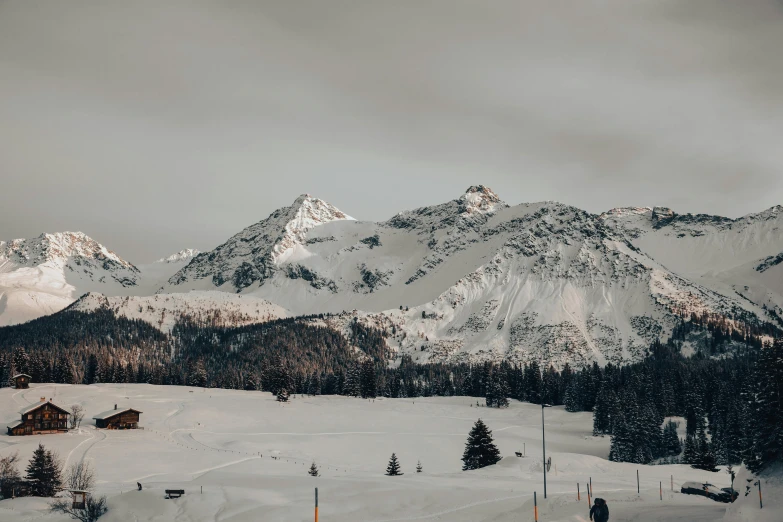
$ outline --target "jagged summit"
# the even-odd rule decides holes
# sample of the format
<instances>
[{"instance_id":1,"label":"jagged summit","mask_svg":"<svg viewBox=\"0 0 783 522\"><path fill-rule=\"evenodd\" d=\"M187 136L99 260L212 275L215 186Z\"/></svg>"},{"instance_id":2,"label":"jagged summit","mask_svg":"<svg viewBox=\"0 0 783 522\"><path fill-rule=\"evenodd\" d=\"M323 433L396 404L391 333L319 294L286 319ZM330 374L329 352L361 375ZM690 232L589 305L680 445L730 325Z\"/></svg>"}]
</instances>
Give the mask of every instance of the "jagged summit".
<instances>
[{"instance_id":1,"label":"jagged summit","mask_svg":"<svg viewBox=\"0 0 783 522\"><path fill-rule=\"evenodd\" d=\"M425 232L440 229L450 228L455 226L461 229L472 228L485 222L489 216L510 206L504 202L488 187L481 185L476 185L468 188L466 192L456 199L441 204L419 208L399 213L383 224L390 227L408 229L417 229Z\"/></svg>"},{"instance_id":2,"label":"jagged summit","mask_svg":"<svg viewBox=\"0 0 783 522\"><path fill-rule=\"evenodd\" d=\"M196 249L192 249L188 248L180 251L167 257L160 258L154 262L157 263L167 263L165 264L179 263L187 261L196 256L201 252Z\"/></svg>"},{"instance_id":3,"label":"jagged summit","mask_svg":"<svg viewBox=\"0 0 783 522\"><path fill-rule=\"evenodd\" d=\"M0 242L0 325L18 323L60 310L86 291L97 290L120 293L137 287L141 275L139 269L82 232L44 233L31 239L18 239L7 242Z\"/></svg>"},{"instance_id":4,"label":"jagged summit","mask_svg":"<svg viewBox=\"0 0 783 522\"><path fill-rule=\"evenodd\" d=\"M478 212L486 213L495 211L500 207L506 207L508 206L500 199L498 195L489 188L483 185L476 185L468 188L466 192L459 198L464 204L464 208L463 212L469 213Z\"/></svg>"},{"instance_id":5,"label":"jagged summit","mask_svg":"<svg viewBox=\"0 0 783 522\"><path fill-rule=\"evenodd\" d=\"M199 254L188 264L170 278L168 284L172 286L188 285L195 288L211 288L231 285L236 292L255 284L261 284L275 272L278 264L285 260L296 248L301 246L308 231L318 226L334 221L354 219L332 205L308 194L302 194L289 206L278 209L265 219L248 227L212 251Z\"/></svg>"},{"instance_id":6,"label":"jagged summit","mask_svg":"<svg viewBox=\"0 0 783 522\"><path fill-rule=\"evenodd\" d=\"M34 266L49 262L64 264L70 259L86 260L88 262L99 262L106 268L122 268L134 272L138 271L135 266L121 258L115 253L82 232L67 232L44 233L34 238L28 239L17 239L7 242L0 241L0 257L24 266Z\"/></svg>"}]
</instances>

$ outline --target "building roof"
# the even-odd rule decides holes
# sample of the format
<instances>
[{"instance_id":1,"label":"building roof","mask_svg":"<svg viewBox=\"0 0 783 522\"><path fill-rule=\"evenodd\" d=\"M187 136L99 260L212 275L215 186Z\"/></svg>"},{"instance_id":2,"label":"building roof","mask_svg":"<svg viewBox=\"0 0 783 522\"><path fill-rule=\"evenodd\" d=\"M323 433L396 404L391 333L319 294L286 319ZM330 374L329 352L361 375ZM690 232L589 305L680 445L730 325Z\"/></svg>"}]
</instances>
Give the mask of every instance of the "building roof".
<instances>
[{"instance_id":1,"label":"building roof","mask_svg":"<svg viewBox=\"0 0 783 522\"><path fill-rule=\"evenodd\" d=\"M144 412L130 408L124 408L122 409L114 409L103 412L93 417L93 419L98 420L105 420L126 412L132 411L140 414Z\"/></svg>"},{"instance_id":2,"label":"building roof","mask_svg":"<svg viewBox=\"0 0 783 522\"><path fill-rule=\"evenodd\" d=\"M11 378L16 379L20 377L27 377L31 379L32 378L31 376L27 374L22 373L20 374L15 375Z\"/></svg>"},{"instance_id":3,"label":"building roof","mask_svg":"<svg viewBox=\"0 0 783 522\"><path fill-rule=\"evenodd\" d=\"M12 429L13 429L25 423L21 420L20 420L8 425L7 428Z\"/></svg>"},{"instance_id":4,"label":"building roof","mask_svg":"<svg viewBox=\"0 0 783 522\"><path fill-rule=\"evenodd\" d=\"M33 411L47 404L64 413L70 415L70 412L63 408L55 404L50 401L42 401L37 403L32 404L21 409L19 413L24 415Z\"/></svg>"}]
</instances>

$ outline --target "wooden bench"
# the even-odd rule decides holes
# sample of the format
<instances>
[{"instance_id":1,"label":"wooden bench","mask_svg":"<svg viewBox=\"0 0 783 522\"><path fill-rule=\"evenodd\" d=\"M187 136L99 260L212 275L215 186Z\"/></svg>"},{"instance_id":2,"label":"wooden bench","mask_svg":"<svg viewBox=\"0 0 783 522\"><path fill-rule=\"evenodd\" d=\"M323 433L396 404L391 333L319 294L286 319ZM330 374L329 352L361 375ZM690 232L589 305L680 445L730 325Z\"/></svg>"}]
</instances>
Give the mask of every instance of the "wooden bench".
<instances>
[{"instance_id":1,"label":"wooden bench","mask_svg":"<svg viewBox=\"0 0 783 522\"><path fill-rule=\"evenodd\" d=\"M165 490L166 498L170 499L173 498L178 498L185 494L185 492L183 489L171 490L167 489Z\"/></svg>"}]
</instances>

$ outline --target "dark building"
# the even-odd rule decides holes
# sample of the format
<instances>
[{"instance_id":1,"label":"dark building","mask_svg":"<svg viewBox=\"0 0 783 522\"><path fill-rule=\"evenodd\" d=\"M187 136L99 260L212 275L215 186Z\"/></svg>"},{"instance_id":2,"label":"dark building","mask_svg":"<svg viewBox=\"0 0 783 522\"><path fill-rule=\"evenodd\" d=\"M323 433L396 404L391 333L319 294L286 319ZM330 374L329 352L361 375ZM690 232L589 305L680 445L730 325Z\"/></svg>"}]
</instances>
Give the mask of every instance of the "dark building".
<instances>
[{"instance_id":1,"label":"dark building","mask_svg":"<svg viewBox=\"0 0 783 522\"><path fill-rule=\"evenodd\" d=\"M20 411L21 419L7 427L9 435L31 435L40 434L63 433L68 431L68 417L70 413L64 409L41 397L41 402L25 407Z\"/></svg>"},{"instance_id":2,"label":"dark building","mask_svg":"<svg viewBox=\"0 0 783 522\"><path fill-rule=\"evenodd\" d=\"M28 389L31 381L31 376L24 374L18 374L12 377L15 382L15 389Z\"/></svg>"},{"instance_id":3,"label":"dark building","mask_svg":"<svg viewBox=\"0 0 783 522\"><path fill-rule=\"evenodd\" d=\"M141 412L131 408L117 409L115 404L115 409L104 412L94 417L96 427L108 429L137 429Z\"/></svg>"}]
</instances>

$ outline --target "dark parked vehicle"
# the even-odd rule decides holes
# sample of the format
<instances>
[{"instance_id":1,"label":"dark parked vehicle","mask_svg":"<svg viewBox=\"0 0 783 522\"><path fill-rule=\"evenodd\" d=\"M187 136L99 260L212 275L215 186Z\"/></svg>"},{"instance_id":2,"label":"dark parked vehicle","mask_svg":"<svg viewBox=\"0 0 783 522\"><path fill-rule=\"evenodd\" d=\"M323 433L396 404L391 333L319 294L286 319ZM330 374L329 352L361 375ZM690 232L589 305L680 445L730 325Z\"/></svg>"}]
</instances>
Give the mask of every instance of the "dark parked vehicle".
<instances>
[{"instance_id":1,"label":"dark parked vehicle","mask_svg":"<svg viewBox=\"0 0 783 522\"><path fill-rule=\"evenodd\" d=\"M719 488L709 483L687 482L681 486L681 493L686 494L704 496L718 502L730 503L737 499L737 492L730 488Z\"/></svg>"}]
</instances>

